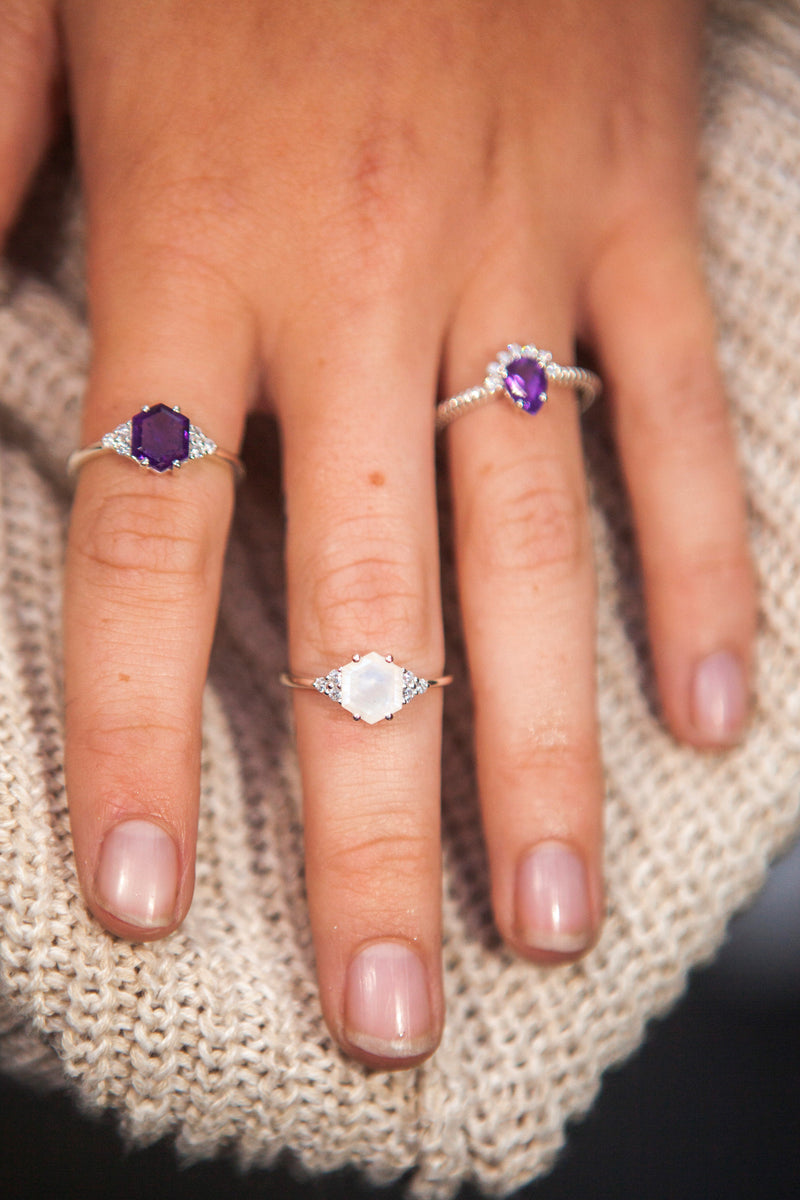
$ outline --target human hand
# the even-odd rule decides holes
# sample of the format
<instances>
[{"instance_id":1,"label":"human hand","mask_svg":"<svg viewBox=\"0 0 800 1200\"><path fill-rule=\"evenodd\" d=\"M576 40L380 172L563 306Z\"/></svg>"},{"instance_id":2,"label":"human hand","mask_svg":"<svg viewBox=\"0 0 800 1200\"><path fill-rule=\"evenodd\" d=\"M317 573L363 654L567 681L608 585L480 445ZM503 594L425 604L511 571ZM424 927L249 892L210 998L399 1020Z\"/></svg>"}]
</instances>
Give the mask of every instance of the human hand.
<instances>
[{"instance_id":1,"label":"human hand","mask_svg":"<svg viewBox=\"0 0 800 1200\"><path fill-rule=\"evenodd\" d=\"M132 6L110 0L17 0L0 11L9 35L0 39L0 174L7 224L51 126L50 83L61 59L67 72L87 203L93 358L83 421L89 443L148 403L176 404L226 449L237 449L248 410L268 403L282 428L286 498L290 663L299 674L318 675L372 648L430 678L443 670L434 477L433 401L481 380L486 362L509 340L534 340L568 363L576 335L595 348L613 401L616 431L639 534L655 665L666 718L677 736L703 747L729 744L744 726L754 604L742 502L697 251L694 151L699 4L654 0L564 3L286 3L246 0L222 9L209 0ZM476 751L497 925L510 946L538 961L557 962L591 946L601 921L601 771L594 709L592 568L576 406L567 392L534 418L493 403L448 431L464 627L474 688ZM107 928L128 938L161 937L179 924L190 905L199 786L200 708L233 495L231 473L208 461L157 477L111 455L85 465L76 491L67 568L65 629L68 787L78 869L88 904ZM392 722L365 729L321 696L298 693L295 714L304 792L308 893L323 1007L332 1033L347 1050L375 1066L411 1066L433 1050L444 1022L439 963L439 693L418 698Z\"/></svg>"}]
</instances>

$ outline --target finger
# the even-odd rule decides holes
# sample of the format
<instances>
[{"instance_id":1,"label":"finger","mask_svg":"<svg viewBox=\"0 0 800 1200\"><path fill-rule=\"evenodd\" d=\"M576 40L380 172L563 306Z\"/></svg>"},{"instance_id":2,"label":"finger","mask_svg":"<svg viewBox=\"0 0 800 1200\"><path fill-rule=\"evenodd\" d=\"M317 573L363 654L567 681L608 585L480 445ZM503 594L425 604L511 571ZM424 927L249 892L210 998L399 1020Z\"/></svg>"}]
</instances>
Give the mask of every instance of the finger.
<instances>
[{"instance_id":1,"label":"finger","mask_svg":"<svg viewBox=\"0 0 800 1200\"><path fill-rule=\"evenodd\" d=\"M601 848L602 779L596 728L594 678L594 588L577 405L570 391L551 387L551 397L539 414L526 414L499 400L456 421L449 432L458 564L465 633L474 691L476 754L496 920L503 937L523 954L545 960L576 955L593 943L602 915ZM511 332L535 336L562 364L571 361L569 308L552 286L549 312L536 299L549 289L514 294L485 286L483 295L495 301L462 314L449 350L449 388L457 391L483 377L485 362Z\"/></svg>"},{"instance_id":2,"label":"finger","mask_svg":"<svg viewBox=\"0 0 800 1200\"><path fill-rule=\"evenodd\" d=\"M4 238L35 169L51 136L59 106L56 84L58 73L58 43L52 0L6 0L0 8L0 242Z\"/></svg>"},{"instance_id":3,"label":"finger","mask_svg":"<svg viewBox=\"0 0 800 1200\"><path fill-rule=\"evenodd\" d=\"M89 905L105 926L128 937L156 937L174 928L186 913L192 892L199 785L201 700L217 606L224 546L234 496L230 466L213 457L187 463L176 473L152 474L117 456L94 459L81 470L70 527L65 590L66 774L79 878ZM234 186L226 193L228 204L214 203L223 187L196 166L218 146L160 119L161 73L159 30L146 21L141 36L117 37L114 6L68 5L64 26L72 77L72 99L88 218L88 273L93 355L84 413L84 438L90 444L147 405L176 406L224 450L236 452L255 375L257 330L243 281L255 272L253 250L233 245L243 229ZM111 71L106 49L113 42L118 51Z\"/></svg>"},{"instance_id":4,"label":"finger","mask_svg":"<svg viewBox=\"0 0 800 1200\"><path fill-rule=\"evenodd\" d=\"M87 463L81 472L71 520L65 592L66 766L72 829L81 884L91 909L112 931L134 937L161 936L181 922L191 899L199 787L201 700L216 612L223 556L233 497L231 467L213 457L187 463L176 473L153 474L114 454ZM197 279L185 262L143 251L135 225L110 218L108 225L89 234L95 350L84 415L85 439L92 442L147 404L176 405L223 448L235 450L240 439L254 356L252 320L201 274Z\"/></svg>"},{"instance_id":5,"label":"finger","mask_svg":"<svg viewBox=\"0 0 800 1200\"><path fill-rule=\"evenodd\" d=\"M644 232L617 240L594 275L590 293L590 319L614 402L616 432L634 514L645 581L652 650L666 719L677 736L701 747L725 746L741 738L747 719L756 605L753 573L748 551L744 498L733 437L715 353L714 326L694 240L684 229L661 228L655 222Z\"/></svg>"},{"instance_id":6,"label":"finger","mask_svg":"<svg viewBox=\"0 0 800 1200\"><path fill-rule=\"evenodd\" d=\"M354 653L392 654L396 664L428 679L442 673L431 398L435 391L436 353L429 334L403 316L399 310L381 311L367 330L362 315L357 340L345 319L326 336L299 380L295 367L301 352L286 346L285 368L275 367L285 451L290 654L293 670L316 677L348 662ZM308 894L323 1009L332 1033L348 1051L372 1065L408 1067L433 1050L441 1032L439 774L441 699L435 689L405 706L389 721L357 721L337 704L317 694L295 693L297 740L303 781ZM353 389L351 364L357 360L368 389ZM427 353L409 354L414 345L427 347Z\"/></svg>"}]
</instances>

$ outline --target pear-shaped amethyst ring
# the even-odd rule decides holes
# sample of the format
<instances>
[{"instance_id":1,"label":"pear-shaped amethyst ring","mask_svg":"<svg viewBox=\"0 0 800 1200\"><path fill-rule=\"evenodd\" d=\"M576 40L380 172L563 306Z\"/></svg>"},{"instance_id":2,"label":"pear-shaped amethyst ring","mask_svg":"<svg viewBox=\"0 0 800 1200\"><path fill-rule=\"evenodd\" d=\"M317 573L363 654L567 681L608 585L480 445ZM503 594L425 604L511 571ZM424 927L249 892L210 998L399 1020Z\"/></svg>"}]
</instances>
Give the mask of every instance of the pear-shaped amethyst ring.
<instances>
[{"instance_id":1,"label":"pear-shaped amethyst ring","mask_svg":"<svg viewBox=\"0 0 800 1200\"><path fill-rule=\"evenodd\" d=\"M551 354L530 345L509 344L487 368L487 374L483 384L460 393L439 404L436 410L436 430L443 429L459 416L495 400L505 398L521 411L531 414L538 413L548 399L548 385L554 384L573 389L577 394L583 413L603 390L601 380L594 372L575 366L563 366L553 362Z\"/></svg>"},{"instance_id":2,"label":"pear-shaped amethyst ring","mask_svg":"<svg viewBox=\"0 0 800 1200\"><path fill-rule=\"evenodd\" d=\"M244 474L244 466L237 456L219 448L215 442L189 421L177 406L171 407L164 404L145 406L130 419L103 436L100 441L74 452L68 460L68 472L73 475L88 461L96 456L112 452L132 460L148 470L160 473L175 471L188 461L205 457L213 457L231 466L238 481Z\"/></svg>"}]
</instances>

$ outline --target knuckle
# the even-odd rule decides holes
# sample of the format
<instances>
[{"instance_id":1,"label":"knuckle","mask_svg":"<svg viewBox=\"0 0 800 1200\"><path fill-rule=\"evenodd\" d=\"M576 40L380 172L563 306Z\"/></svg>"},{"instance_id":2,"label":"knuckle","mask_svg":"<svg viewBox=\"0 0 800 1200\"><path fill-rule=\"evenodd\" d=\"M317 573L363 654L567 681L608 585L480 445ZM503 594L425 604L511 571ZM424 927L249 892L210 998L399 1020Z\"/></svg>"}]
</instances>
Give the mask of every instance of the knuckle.
<instances>
[{"instance_id":1,"label":"knuckle","mask_svg":"<svg viewBox=\"0 0 800 1200\"><path fill-rule=\"evenodd\" d=\"M512 793L527 781L536 780L538 792L545 797L549 808L562 796L586 795L586 780L597 779L599 771L599 753L596 740L589 735L580 736L566 729L544 728L533 733L510 730L497 748L498 780L500 787Z\"/></svg>"},{"instance_id":2,"label":"knuckle","mask_svg":"<svg viewBox=\"0 0 800 1200\"><path fill-rule=\"evenodd\" d=\"M213 294L217 319L249 320L252 307L246 287L247 259L236 243L230 225L224 239L200 202L190 214L181 219L179 214L167 209L162 201L162 207L143 214L140 210L125 213L125 220L110 220L108 226L100 229L88 248L90 277L97 278L108 269L108 262L113 261L119 274L137 278L146 262L148 277L180 293L184 306L201 308Z\"/></svg>"},{"instance_id":3,"label":"knuckle","mask_svg":"<svg viewBox=\"0 0 800 1200\"><path fill-rule=\"evenodd\" d=\"M753 566L746 541L736 542L701 541L694 545L684 547L680 553L656 557L649 571L652 576L651 584L659 593L671 596L690 609L706 609L716 598L724 597L727 608L753 605L755 585Z\"/></svg>"},{"instance_id":4,"label":"knuckle","mask_svg":"<svg viewBox=\"0 0 800 1200\"><path fill-rule=\"evenodd\" d=\"M498 574L517 573L527 568L538 570L551 567L572 571L588 555L588 534L584 499L555 464L526 463L493 470L483 482L472 516L476 528L469 533L487 570Z\"/></svg>"},{"instance_id":5,"label":"knuckle","mask_svg":"<svg viewBox=\"0 0 800 1200\"><path fill-rule=\"evenodd\" d=\"M331 220L327 237L334 239L336 253L329 256L329 271L338 298L356 306L366 288L369 306L401 290L409 272L419 268L419 247L425 243L425 232L434 230L440 209L429 202L429 190L420 185L424 175L420 148L416 143L416 132L401 121L378 114L369 128L356 138L345 160L339 184L334 185L326 202Z\"/></svg>"},{"instance_id":6,"label":"knuckle","mask_svg":"<svg viewBox=\"0 0 800 1200\"><path fill-rule=\"evenodd\" d=\"M363 824L352 840L340 839L326 854L321 865L329 881L337 891L347 893L362 907L366 902L372 910L390 909L399 896L419 895L420 881L438 870L438 860L434 846L435 840L407 827L407 820L400 825L384 818L377 829L366 838L363 834Z\"/></svg>"},{"instance_id":7,"label":"knuckle","mask_svg":"<svg viewBox=\"0 0 800 1200\"><path fill-rule=\"evenodd\" d=\"M92 763L92 773L106 794L108 805L120 804L123 813L130 800L132 779L136 781L136 791L155 800L156 796L185 795L186 781L197 775L200 754L199 735L195 722L182 713L174 700L165 706L164 696L139 696L135 711L121 699L108 696L108 701L79 712L74 705L68 707L67 713L71 752L78 760ZM144 775L142 764L147 764Z\"/></svg>"},{"instance_id":8,"label":"knuckle","mask_svg":"<svg viewBox=\"0 0 800 1200\"><path fill-rule=\"evenodd\" d=\"M190 752L194 750L195 739L186 720L170 720L166 714L159 716L154 701L149 707L148 719L125 719L123 712L110 719L107 711L98 711L89 722L82 739L87 751L91 752L93 759L116 762L129 771L132 762L137 760L137 751L143 756L139 761L156 761L160 747L173 765L189 760Z\"/></svg>"},{"instance_id":9,"label":"knuckle","mask_svg":"<svg viewBox=\"0 0 800 1200\"><path fill-rule=\"evenodd\" d=\"M98 213L87 248L89 277L99 281L112 267L116 275L139 279L145 263L149 280L157 279L181 296L183 305L206 304L209 294L213 294L216 313L247 320L253 308L250 284L253 233L263 218L245 183L240 180L234 168L179 174L173 164L158 161L159 170L153 170L153 155L124 145L115 154L120 181L109 190L110 200Z\"/></svg>"},{"instance_id":10,"label":"knuckle","mask_svg":"<svg viewBox=\"0 0 800 1200\"><path fill-rule=\"evenodd\" d=\"M325 546L321 560L315 564L314 583L311 592L312 615L320 648L351 644L354 630L358 630L367 641L376 638L391 651L397 646L412 650L429 647L431 640L429 591L419 554L405 545L373 536L337 553L339 547L332 542Z\"/></svg>"},{"instance_id":11,"label":"knuckle","mask_svg":"<svg viewBox=\"0 0 800 1200\"><path fill-rule=\"evenodd\" d=\"M106 583L114 587L125 586L140 591L160 578L171 585L178 579L183 590L194 585L202 589L208 584L210 571L208 536L201 514L189 504L173 505L154 494L112 490L92 500L72 536L72 546L84 566L94 570L95 582Z\"/></svg>"},{"instance_id":12,"label":"knuckle","mask_svg":"<svg viewBox=\"0 0 800 1200\"><path fill-rule=\"evenodd\" d=\"M411 191L409 183L419 159L416 132L412 124L392 119L376 113L370 126L356 142L349 170L351 201L349 206L358 227L369 243L380 241L387 226L406 218L406 209Z\"/></svg>"}]
</instances>

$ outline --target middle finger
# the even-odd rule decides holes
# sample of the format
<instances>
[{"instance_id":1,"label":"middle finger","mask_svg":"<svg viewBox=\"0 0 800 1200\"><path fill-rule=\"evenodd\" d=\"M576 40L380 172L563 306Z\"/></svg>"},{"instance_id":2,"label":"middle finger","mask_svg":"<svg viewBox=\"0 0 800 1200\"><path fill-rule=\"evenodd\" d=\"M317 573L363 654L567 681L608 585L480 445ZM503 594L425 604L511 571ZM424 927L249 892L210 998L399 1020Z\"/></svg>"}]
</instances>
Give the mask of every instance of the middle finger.
<instances>
[{"instance_id":1,"label":"middle finger","mask_svg":"<svg viewBox=\"0 0 800 1200\"><path fill-rule=\"evenodd\" d=\"M427 679L441 674L443 649L440 615L431 397L435 391L436 349L431 338L390 308L359 324L358 343L343 321L318 343L300 378L291 365L299 360L294 347L285 347L272 373L283 435L286 497L290 661L296 674L316 678L372 651ZM356 720L325 696L295 692L296 733L303 783L308 895L323 1010L334 1035L350 1052L374 1065L411 1065L432 1051L441 1031L439 775L441 699L436 690L415 698L390 721ZM371 386L353 388L353 361L359 361L358 378Z\"/></svg>"}]
</instances>

